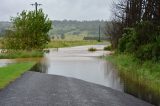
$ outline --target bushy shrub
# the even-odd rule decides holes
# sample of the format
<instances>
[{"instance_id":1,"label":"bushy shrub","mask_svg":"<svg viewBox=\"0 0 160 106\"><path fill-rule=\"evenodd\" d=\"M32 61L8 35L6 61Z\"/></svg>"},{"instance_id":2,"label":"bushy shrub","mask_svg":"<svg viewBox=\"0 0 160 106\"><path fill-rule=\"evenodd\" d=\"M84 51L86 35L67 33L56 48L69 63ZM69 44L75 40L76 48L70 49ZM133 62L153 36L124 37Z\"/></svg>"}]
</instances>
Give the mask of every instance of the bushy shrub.
<instances>
[{"instance_id":1,"label":"bushy shrub","mask_svg":"<svg viewBox=\"0 0 160 106\"><path fill-rule=\"evenodd\" d=\"M112 46L111 45L104 47L105 52L106 51L108 51L112 50Z\"/></svg>"},{"instance_id":2,"label":"bushy shrub","mask_svg":"<svg viewBox=\"0 0 160 106\"><path fill-rule=\"evenodd\" d=\"M155 26L152 22L146 21L142 22L139 22L141 23L136 24L135 28L137 39L135 39L139 42L138 43L139 46L147 44L153 42L156 36L158 36L157 31L157 26Z\"/></svg>"},{"instance_id":3,"label":"bushy shrub","mask_svg":"<svg viewBox=\"0 0 160 106\"><path fill-rule=\"evenodd\" d=\"M160 61L160 34L157 38L156 36L155 42L153 42L152 56L152 58L153 60Z\"/></svg>"},{"instance_id":4,"label":"bushy shrub","mask_svg":"<svg viewBox=\"0 0 160 106\"><path fill-rule=\"evenodd\" d=\"M129 52L133 52L136 48L135 49L136 45L136 33L134 29L132 28L128 28L124 29L124 34L123 34L121 39L119 40L118 51L121 52L125 52L125 51Z\"/></svg>"},{"instance_id":5,"label":"bushy shrub","mask_svg":"<svg viewBox=\"0 0 160 106\"><path fill-rule=\"evenodd\" d=\"M140 22L142 23L138 23L134 28L126 28L124 29L124 33L121 39L119 39L118 51L121 52L125 52L130 53L134 55L141 60L153 60L157 61L160 60L160 28L156 26L150 22Z\"/></svg>"},{"instance_id":6,"label":"bushy shrub","mask_svg":"<svg viewBox=\"0 0 160 106\"><path fill-rule=\"evenodd\" d=\"M153 46L155 45L151 44L145 44L147 45L143 45L139 47L137 51L135 51L136 58L137 57L141 59L141 60L145 60L152 59L152 54Z\"/></svg>"},{"instance_id":7,"label":"bushy shrub","mask_svg":"<svg viewBox=\"0 0 160 106\"><path fill-rule=\"evenodd\" d=\"M51 28L52 23L44 13L41 8L37 12L35 11L24 11L11 19L12 23L12 28L11 26L10 30L6 31L4 42L4 45L6 49L24 50L41 49L43 49L45 46L50 40L48 34L48 33Z\"/></svg>"},{"instance_id":8,"label":"bushy shrub","mask_svg":"<svg viewBox=\"0 0 160 106\"><path fill-rule=\"evenodd\" d=\"M89 48L88 51L95 52L93 51L97 51L97 49L92 47L93 48Z\"/></svg>"}]
</instances>

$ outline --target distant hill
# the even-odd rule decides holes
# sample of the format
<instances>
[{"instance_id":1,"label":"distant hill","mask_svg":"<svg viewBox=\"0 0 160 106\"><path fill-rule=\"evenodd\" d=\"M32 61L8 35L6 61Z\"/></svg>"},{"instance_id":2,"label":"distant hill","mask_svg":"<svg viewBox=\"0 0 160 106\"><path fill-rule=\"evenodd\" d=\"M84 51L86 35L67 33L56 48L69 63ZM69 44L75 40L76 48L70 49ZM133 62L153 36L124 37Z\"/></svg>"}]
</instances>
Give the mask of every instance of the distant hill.
<instances>
[{"instance_id":1,"label":"distant hill","mask_svg":"<svg viewBox=\"0 0 160 106\"><path fill-rule=\"evenodd\" d=\"M0 35L2 35L5 31L5 30L11 26L11 22L0 21Z\"/></svg>"},{"instance_id":2,"label":"distant hill","mask_svg":"<svg viewBox=\"0 0 160 106\"><path fill-rule=\"evenodd\" d=\"M55 38L60 38L67 37L71 38L76 37L87 37L89 36L94 37L98 36L99 30L99 24L101 27L101 32L102 36L104 36L103 32L104 24L105 26L105 21L69 21L65 20L63 21L53 21L53 26L52 24L53 29L49 32L50 37ZM11 22L0 22L0 34L4 33L5 30L11 26Z\"/></svg>"},{"instance_id":3,"label":"distant hill","mask_svg":"<svg viewBox=\"0 0 160 106\"><path fill-rule=\"evenodd\" d=\"M92 36L92 37L94 36L98 36L99 32L99 25L101 26L102 36L104 36L103 32L104 24L105 26L105 21L69 21L66 20L62 21L53 21L53 28L50 32L50 36L59 37L64 36L66 37L71 36L71 37L75 36L79 37Z\"/></svg>"}]
</instances>

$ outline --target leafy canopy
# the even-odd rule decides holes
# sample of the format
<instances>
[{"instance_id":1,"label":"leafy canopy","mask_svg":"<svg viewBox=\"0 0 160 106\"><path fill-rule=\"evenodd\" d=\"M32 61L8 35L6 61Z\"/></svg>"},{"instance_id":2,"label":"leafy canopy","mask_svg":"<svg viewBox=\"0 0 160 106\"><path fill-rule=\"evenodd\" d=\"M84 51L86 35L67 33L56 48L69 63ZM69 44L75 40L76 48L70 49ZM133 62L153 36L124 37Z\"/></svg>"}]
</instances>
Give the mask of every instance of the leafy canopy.
<instances>
[{"instance_id":1,"label":"leafy canopy","mask_svg":"<svg viewBox=\"0 0 160 106\"><path fill-rule=\"evenodd\" d=\"M6 33L7 35L5 41L5 47L11 49L22 49L26 50L35 49L40 49L44 48L45 44L47 44L49 42L49 38L48 33L51 28L52 24L53 23L49 20L48 16L43 13L42 9L40 9L36 12L37 11L22 11L22 13L18 14L17 17L10 18L13 24L11 29L12 30Z\"/></svg>"}]
</instances>

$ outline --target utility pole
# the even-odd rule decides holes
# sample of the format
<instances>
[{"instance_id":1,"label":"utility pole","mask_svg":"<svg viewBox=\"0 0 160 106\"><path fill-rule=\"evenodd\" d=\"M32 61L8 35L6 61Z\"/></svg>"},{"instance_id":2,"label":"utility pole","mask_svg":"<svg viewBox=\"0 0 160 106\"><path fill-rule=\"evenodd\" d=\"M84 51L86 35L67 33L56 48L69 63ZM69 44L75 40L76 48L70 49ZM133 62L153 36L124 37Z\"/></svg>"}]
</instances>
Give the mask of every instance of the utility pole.
<instances>
[{"instance_id":1,"label":"utility pole","mask_svg":"<svg viewBox=\"0 0 160 106\"><path fill-rule=\"evenodd\" d=\"M38 7L39 6L43 5L42 4L38 4L36 1L35 3L30 5L35 6L36 15L37 15Z\"/></svg>"},{"instance_id":2,"label":"utility pole","mask_svg":"<svg viewBox=\"0 0 160 106\"><path fill-rule=\"evenodd\" d=\"M101 33L101 26L99 24L99 38L98 40L100 43L101 39L100 37Z\"/></svg>"},{"instance_id":3,"label":"utility pole","mask_svg":"<svg viewBox=\"0 0 160 106\"><path fill-rule=\"evenodd\" d=\"M41 6L43 4L38 4L36 1L35 3L30 5L35 6L36 16L37 19L38 6ZM37 35L37 30L35 28L35 35L37 38L38 33ZM37 43L37 42L36 41L36 43Z\"/></svg>"}]
</instances>

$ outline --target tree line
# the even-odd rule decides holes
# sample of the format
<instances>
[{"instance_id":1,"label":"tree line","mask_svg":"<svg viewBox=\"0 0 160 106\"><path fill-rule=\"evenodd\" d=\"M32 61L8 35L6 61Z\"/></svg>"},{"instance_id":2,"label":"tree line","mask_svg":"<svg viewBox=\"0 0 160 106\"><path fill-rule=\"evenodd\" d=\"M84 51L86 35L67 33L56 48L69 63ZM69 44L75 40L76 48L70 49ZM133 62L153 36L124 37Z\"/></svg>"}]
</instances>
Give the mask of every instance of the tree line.
<instances>
[{"instance_id":1,"label":"tree line","mask_svg":"<svg viewBox=\"0 0 160 106\"><path fill-rule=\"evenodd\" d=\"M111 24L110 25L106 24L106 32L110 34L111 38L112 47L117 49L120 52L125 52L134 54L134 55L142 60L151 59L156 60L160 60L160 52L159 54L160 48L160 0L119 0L119 2L118 3L114 3L113 8L113 19Z\"/></svg>"}]
</instances>

